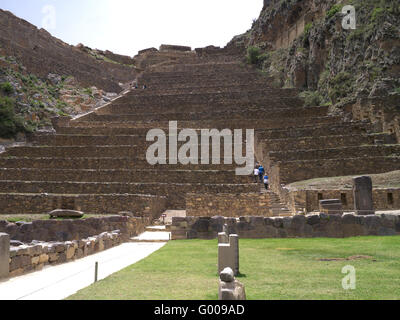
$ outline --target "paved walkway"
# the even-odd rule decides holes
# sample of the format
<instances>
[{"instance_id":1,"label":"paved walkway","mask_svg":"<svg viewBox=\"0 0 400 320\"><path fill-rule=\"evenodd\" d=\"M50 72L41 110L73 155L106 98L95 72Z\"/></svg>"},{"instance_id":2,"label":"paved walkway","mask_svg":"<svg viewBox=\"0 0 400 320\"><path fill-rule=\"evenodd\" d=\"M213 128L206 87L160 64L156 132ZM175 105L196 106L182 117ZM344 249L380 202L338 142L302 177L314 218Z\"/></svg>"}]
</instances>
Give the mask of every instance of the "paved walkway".
<instances>
[{"instance_id":1,"label":"paved walkway","mask_svg":"<svg viewBox=\"0 0 400 320\"><path fill-rule=\"evenodd\" d=\"M94 282L95 263L99 262L98 280L104 279L110 275L127 267L143 259L164 246L166 242L143 243L139 242L133 242L129 243L125 243L117 247L68 263L56 266L47 266L41 271L25 275L0 282L0 300L61 300L66 298L80 290L89 286ZM160 240L156 232L152 232L156 238L156 242ZM150 236L146 234L146 240L150 240Z\"/></svg>"}]
</instances>

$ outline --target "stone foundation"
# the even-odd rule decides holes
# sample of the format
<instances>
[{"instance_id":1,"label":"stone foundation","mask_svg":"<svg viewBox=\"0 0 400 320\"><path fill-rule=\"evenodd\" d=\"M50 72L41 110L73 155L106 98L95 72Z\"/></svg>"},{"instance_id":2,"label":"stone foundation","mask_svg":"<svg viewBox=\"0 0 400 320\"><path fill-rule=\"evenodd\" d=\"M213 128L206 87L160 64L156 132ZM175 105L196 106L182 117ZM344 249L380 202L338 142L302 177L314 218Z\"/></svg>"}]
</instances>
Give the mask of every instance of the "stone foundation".
<instances>
[{"instance_id":1,"label":"stone foundation","mask_svg":"<svg viewBox=\"0 0 400 320\"><path fill-rule=\"evenodd\" d=\"M339 238L361 236L385 236L400 235L400 217L397 215L391 215L387 214L383 215L357 216L350 214L341 216L322 214L309 215L305 216L300 215L291 217L242 217L238 219L234 218L214 217L190 217L182 218L174 217L172 223L171 229L172 233L172 240L187 239L214 239L218 237L218 233L222 232L224 224L227 224L230 233L238 234L240 238L258 239L269 238L307 238L320 237Z\"/></svg>"}]
</instances>

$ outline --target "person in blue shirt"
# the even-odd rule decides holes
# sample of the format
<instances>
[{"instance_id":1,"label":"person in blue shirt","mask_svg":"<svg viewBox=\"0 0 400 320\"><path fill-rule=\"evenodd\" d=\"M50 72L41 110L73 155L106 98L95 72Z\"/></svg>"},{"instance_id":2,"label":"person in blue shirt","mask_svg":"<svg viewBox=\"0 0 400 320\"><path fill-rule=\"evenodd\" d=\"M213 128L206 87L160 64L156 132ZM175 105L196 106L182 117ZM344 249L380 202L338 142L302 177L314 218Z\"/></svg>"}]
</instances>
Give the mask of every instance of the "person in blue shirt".
<instances>
[{"instance_id":1,"label":"person in blue shirt","mask_svg":"<svg viewBox=\"0 0 400 320\"><path fill-rule=\"evenodd\" d=\"M264 184L267 191L269 188L269 179L268 175L265 175L264 178Z\"/></svg>"},{"instance_id":2,"label":"person in blue shirt","mask_svg":"<svg viewBox=\"0 0 400 320\"><path fill-rule=\"evenodd\" d=\"M260 165L259 170L259 176L260 182L263 182L263 178L265 171L262 165L261 167Z\"/></svg>"}]
</instances>

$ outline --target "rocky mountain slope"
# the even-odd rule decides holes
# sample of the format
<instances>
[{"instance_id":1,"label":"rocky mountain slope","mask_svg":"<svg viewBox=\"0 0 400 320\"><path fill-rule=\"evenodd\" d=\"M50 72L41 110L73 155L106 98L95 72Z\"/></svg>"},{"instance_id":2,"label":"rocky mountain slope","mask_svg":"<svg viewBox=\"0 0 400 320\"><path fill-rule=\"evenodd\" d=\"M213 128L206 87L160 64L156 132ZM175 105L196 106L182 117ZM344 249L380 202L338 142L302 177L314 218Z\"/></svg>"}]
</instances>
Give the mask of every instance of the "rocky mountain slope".
<instances>
[{"instance_id":1,"label":"rocky mountain slope","mask_svg":"<svg viewBox=\"0 0 400 320\"><path fill-rule=\"evenodd\" d=\"M342 105L354 103L359 99L365 98L393 96L398 106L400 90L400 3L396 0L351 0L347 1L327 0L264 0L265 4L260 16L249 31L233 39L227 46L255 50L256 59L252 61L262 70L274 78L276 87L296 87L304 90L303 95L309 105ZM342 10L344 5L354 5L356 12L356 30L345 30L342 26L343 15Z\"/></svg>"},{"instance_id":2,"label":"rocky mountain slope","mask_svg":"<svg viewBox=\"0 0 400 320\"><path fill-rule=\"evenodd\" d=\"M115 54L109 51L104 52L86 47L81 44L75 47L67 44L53 37L43 29L39 29L9 12L0 9L0 138L7 139L17 137L17 140L24 140L24 133L42 129L51 128L50 118L56 116L76 115L91 110L108 102L124 89L127 83L136 78L138 71L134 64L133 58Z\"/></svg>"},{"instance_id":3,"label":"rocky mountain slope","mask_svg":"<svg viewBox=\"0 0 400 320\"><path fill-rule=\"evenodd\" d=\"M119 83L124 83L130 81L135 78L136 70L132 65L123 64L119 62L124 56L115 55L115 61L111 58L107 58L104 54L113 57L112 53L106 53L102 54L103 58L99 58L82 50L82 46L71 46L52 36L48 32L43 29L38 29L33 25L15 16L11 13L6 11L0 10L0 54L4 56L13 56L32 73L44 79L49 73L53 73L63 76L74 76L83 87L94 86L110 92L118 92L122 90ZM129 61L129 57L124 58Z\"/></svg>"}]
</instances>

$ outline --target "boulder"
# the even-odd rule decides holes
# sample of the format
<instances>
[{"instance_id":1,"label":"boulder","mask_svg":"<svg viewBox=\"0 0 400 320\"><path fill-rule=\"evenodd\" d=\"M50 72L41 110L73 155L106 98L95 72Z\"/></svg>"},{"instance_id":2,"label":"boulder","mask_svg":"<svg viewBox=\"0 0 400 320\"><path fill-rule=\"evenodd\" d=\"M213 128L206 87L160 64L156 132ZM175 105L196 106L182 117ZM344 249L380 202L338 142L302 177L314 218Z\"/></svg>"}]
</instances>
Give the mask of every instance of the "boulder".
<instances>
[{"instance_id":1,"label":"boulder","mask_svg":"<svg viewBox=\"0 0 400 320\"><path fill-rule=\"evenodd\" d=\"M229 283L234 281L235 279L233 270L230 268L226 268L220 273L220 277L221 281L227 282Z\"/></svg>"},{"instance_id":2,"label":"boulder","mask_svg":"<svg viewBox=\"0 0 400 320\"><path fill-rule=\"evenodd\" d=\"M49 214L51 218L82 218L84 215L84 213L80 211L70 210L60 209L56 209L58 210L51 211Z\"/></svg>"}]
</instances>

